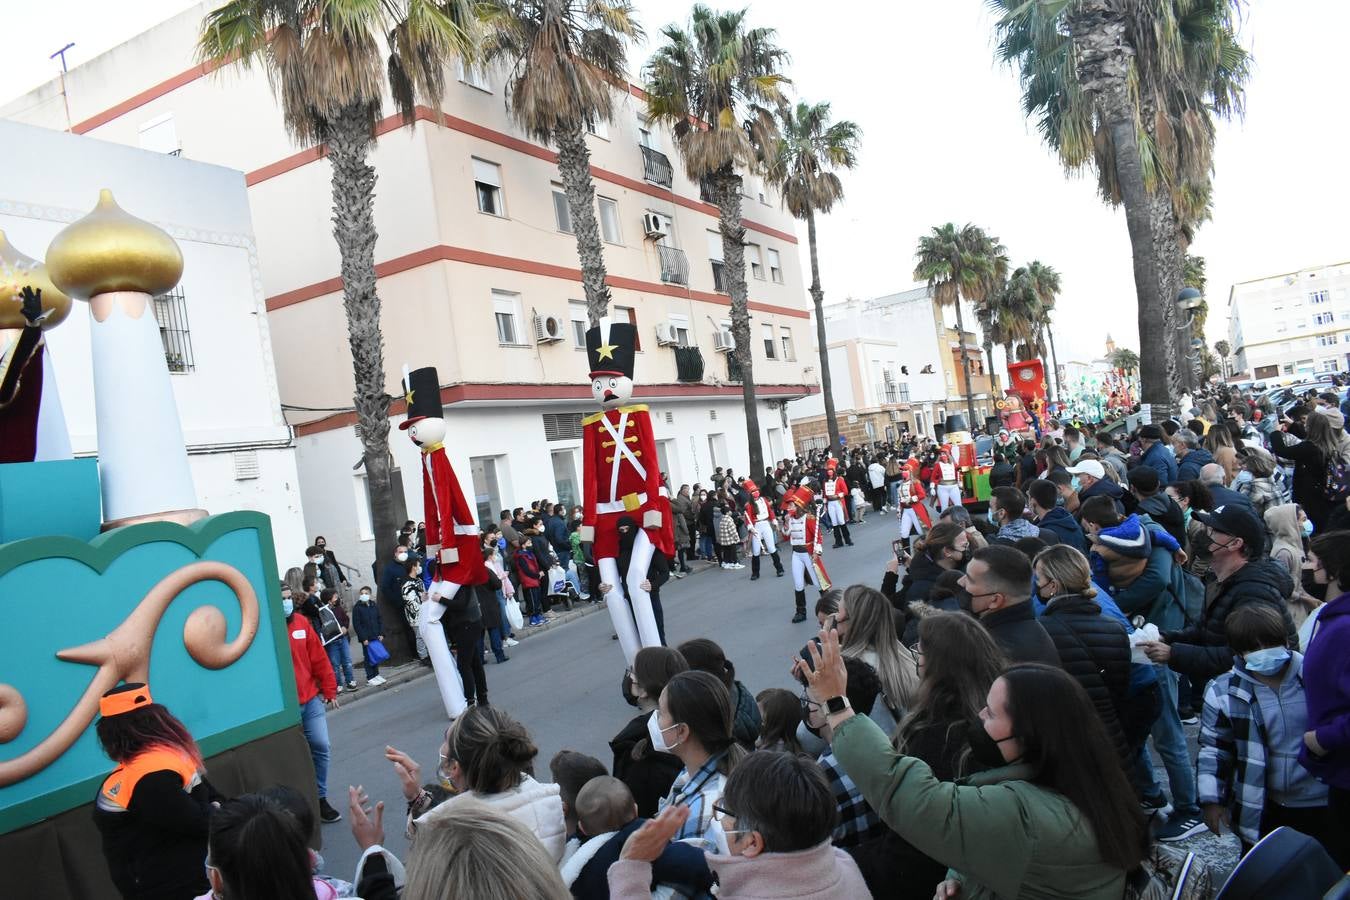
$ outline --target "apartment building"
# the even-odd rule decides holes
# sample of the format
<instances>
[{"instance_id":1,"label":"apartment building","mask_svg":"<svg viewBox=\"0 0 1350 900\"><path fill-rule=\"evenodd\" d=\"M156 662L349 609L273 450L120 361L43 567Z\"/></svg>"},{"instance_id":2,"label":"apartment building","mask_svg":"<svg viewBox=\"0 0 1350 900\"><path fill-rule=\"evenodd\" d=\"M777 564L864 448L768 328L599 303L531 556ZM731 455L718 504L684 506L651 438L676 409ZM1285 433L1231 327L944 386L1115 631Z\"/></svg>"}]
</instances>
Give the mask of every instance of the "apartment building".
<instances>
[{"instance_id":1,"label":"apartment building","mask_svg":"<svg viewBox=\"0 0 1350 900\"><path fill-rule=\"evenodd\" d=\"M971 384L978 425L994 413L995 385L990 378L978 331L957 332L954 311L937 305L926 285L871 300L851 299L825 307L825 327L834 401L841 432L850 440L879 441L896 439L903 431L932 435L950 413L965 415L965 386L960 353L963 340L971 363ZM799 450L824 446L827 441L823 398L816 395L791 403L792 428ZM978 326L972 310L963 308L963 322Z\"/></svg>"},{"instance_id":2,"label":"apartment building","mask_svg":"<svg viewBox=\"0 0 1350 900\"><path fill-rule=\"evenodd\" d=\"M401 368L434 365L440 374L453 462L483 519L534 498L578 499L581 415L592 412L584 347L585 314L575 243L553 151L530 140L506 115L502 73L459 68L449 79L442 110L420 108L411 128L392 115L381 121L369 161L376 171L376 257L389 394L398 397ZM307 523L355 561L373 558L373 536L351 406L353 375L342 306L338 251L331 234L330 170L319 148L293 146L261 71L209 70L192 59L196 34L212 3L202 3L68 73L0 109L1 116L245 171L282 404L297 436ZM743 471L748 463L739 374L730 356L730 320L716 210L681 169L669 131L645 125L642 91L632 86L620 99L614 121L596 129L589 139L614 315L638 324L637 398L652 407L661 466L674 484L706 480L717 465ZM759 180L747 177L743 189L759 419L765 456L781 457L792 444L783 404L810 391L798 348L809 347L809 317L793 221ZM421 515L420 466L415 449L396 432L391 447L405 490L396 500L412 519Z\"/></svg>"},{"instance_id":3,"label":"apartment building","mask_svg":"<svg viewBox=\"0 0 1350 900\"><path fill-rule=\"evenodd\" d=\"M1230 366L1234 376L1286 382L1326 373L1350 371L1350 262L1310 268L1235 284L1230 288L1228 340L1231 348Z\"/></svg>"}]
</instances>

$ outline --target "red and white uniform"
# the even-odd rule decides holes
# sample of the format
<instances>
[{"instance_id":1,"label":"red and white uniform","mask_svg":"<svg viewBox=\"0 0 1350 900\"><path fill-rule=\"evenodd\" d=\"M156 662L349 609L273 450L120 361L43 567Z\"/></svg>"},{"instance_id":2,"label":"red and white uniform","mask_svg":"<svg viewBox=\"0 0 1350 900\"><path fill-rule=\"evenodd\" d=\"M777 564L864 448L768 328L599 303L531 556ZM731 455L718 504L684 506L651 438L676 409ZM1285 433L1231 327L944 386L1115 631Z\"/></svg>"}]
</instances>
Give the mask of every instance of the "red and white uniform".
<instances>
[{"instance_id":1,"label":"red and white uniform","mask_svg":"<svg viewBox=\"0 0 1350 900\"><path fill-rule=\"evenodd\" d=\"M899 521L900 538L909 538L911 531L921 534L932 526L927 509L922 501L927 497L921 483L913 479L902 478L897 484L897 517Z\"/></svg>"},{"instance_id":2,"label":"red and white uniform","mask_svg":"<svg viewBox=\"0 0 1350 900\"><path fill-rule=\"evenodd\" d=\"M959 479L959 471L954 461L939 459L933 467L933 475L937 505L940 512L953 505L960 505L962 501Z\"/></svg>"},{"instance_id":3,"label":"red and white uniform","mask_svg":"<svg viewBox=\"0 0 1350 900\"><path fill-rule=\"evenodd\" d=\"M592 541L595 559L617 558L619 550L618 520L626 514L638 521L654 547L668 556L675 555L673 528L669 499L661 483L653 432L647 405L631 405L603 411L583 419L583 510L582 541Z\"/></svg>"},{"instance_id":4,"label":"red and white uniform","mask_svg":"<svg viewBox=\"0 0 1350 900\"><path fill-rule=\"evenodd\" d=\"M461 585L475 585L487 582L487 568L482 558L480 533L443 446L438 443L422 447L424 506L428 553L440 561L440 570L436 580Z\"/></svg>"},{"instance_id":5,"label":"red and white uniform","mask_svg":"<svg viewBox=\"0 0 1350 900\"><path fill-rule=\"evenodd\" d=\"M805 515L789 517L787 521L786 536L792 548L792 574L795 591L804 591L807 578L822 591L826 590L831 586L821 558L823 547L818 520L814 515L809 513Z\"/></svg>"},{"instance_id":6,"label":"red and white uniform","mask_svg":"<svg viewBox=\"0 0 1350 900\"><path fill-rule=\"evenodd\" d=\"M836 476L832 468L827 474L823 487L827 515L832 526L847 525L849 520L846 510L845 498L849 495L846 480L841 476Z\"/></svg>"},{"instance_id":7,"label":"red and white uniform","mask_svg":"<svg viewBox=\"0 0 1350 900\"><path fill-rule=\"evenodd\" d=\"M758 557L763 552L776 553L776 545L774 534L777 518L772 506L755 489L752 493L752 499L744 508L747 530L751 538L753 556Z\"/></svg>"}]
</instances>

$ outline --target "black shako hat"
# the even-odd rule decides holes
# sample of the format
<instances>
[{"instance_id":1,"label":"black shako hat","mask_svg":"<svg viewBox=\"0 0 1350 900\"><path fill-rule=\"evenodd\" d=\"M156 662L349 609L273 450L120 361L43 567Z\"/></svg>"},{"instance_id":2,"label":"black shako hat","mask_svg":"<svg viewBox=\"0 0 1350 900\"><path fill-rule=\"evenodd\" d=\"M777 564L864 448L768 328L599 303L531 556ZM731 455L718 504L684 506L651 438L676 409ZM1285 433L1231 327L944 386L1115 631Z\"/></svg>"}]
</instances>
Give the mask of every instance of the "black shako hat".
<instances>
[{"instance_id":1,"label":"black shako hat","mask_svg":"<svg viewBox=\"0 0 1350 900\"><path fill-rule=\"evenodd\" d=\"M404 430L424 418L443 418L443 409L440 399L440 388L437 371L434 367L424 367L410 372L403 381L407 418L399 426L400 430Z\"/></svg>"},{"instance_id":2,"label":"black shako hat","mask_svg":"<svg viewBox=\"0 0 1350 900\"><path fill-rule=\"evenodd\" d=\"M636 325L626 322L611 322L605 317L597 327L590 328L586 333L586 347L592 378L603 375L633 377L637 337Z\"/></svg>"}]
</instances>

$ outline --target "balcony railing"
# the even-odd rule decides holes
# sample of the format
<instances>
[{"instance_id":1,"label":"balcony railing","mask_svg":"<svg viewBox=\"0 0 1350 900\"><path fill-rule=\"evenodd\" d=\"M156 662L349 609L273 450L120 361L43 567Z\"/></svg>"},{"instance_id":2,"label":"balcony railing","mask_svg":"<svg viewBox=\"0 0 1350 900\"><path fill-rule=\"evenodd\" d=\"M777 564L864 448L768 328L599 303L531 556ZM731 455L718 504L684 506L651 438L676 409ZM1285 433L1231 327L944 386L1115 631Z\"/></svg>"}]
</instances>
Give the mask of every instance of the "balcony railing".
<instances>
[{"instance_id":1,"label":"balcony railing","mask_svg":"<svg viewBox=\"0 0 1350 900\"><path fill-rule=\"evenodd\" d=\"M710 180L705 178L700 180L700 199L706 203L716 204L716 196L713 184Z\"/></svg>"},{"instance_id":2,"label":"balcony railing","mask_svg":"<svg viewBox=\"0 0 1350 900\"><path fill-rule=\"evenodd\" d=\"M727 367L728 371L727 380L732 383L741 383L743 379L741 368L734 351L725 354L727 361Z\"/></svg>"},{"instance_id":3,"label":"balcony railing","mask_svg":"<svg viewBox=\"0 0 1350 900\"><path fill-rule=\"evenodd\" d=\"M656 245L661 265L661 278L662 282L688 285L689 281L688 261L684 252L680 249L659 244Z\"/></svg>"},{"instance_id":4,"label":"balcony railing","mask_svg":"<svg viewBox=\"0 0 1350 900\"><path fill-rule=\"evenodd\" d=\"M728 280L725 269L725 262L718 260L710 260L712 271L715 291L722 293L729 293L729 287Z\"/></svg>"},{"instance_id":5,"label":"balcony railing","mask_svg":"<svg viewBox=\"0 0 1350 900\"><path fill-rule=\"evenodd\" d=\"M670 188L673 183L673 169L669 159L665 154L644 145L640 145L643 157L645 180Z\"/></svg>"},{"instance_id":6,"label":"balcony railing","mask_svg":"<svg viewBox=\"0 0 1350 900\"><path fill-rule=\"evenodd\" d=\"M676 347L674 351L677 368L677 379L681 382L701 382L704 374L704 361L700 350L696 347Z\"/></svg>"}]
</instances>

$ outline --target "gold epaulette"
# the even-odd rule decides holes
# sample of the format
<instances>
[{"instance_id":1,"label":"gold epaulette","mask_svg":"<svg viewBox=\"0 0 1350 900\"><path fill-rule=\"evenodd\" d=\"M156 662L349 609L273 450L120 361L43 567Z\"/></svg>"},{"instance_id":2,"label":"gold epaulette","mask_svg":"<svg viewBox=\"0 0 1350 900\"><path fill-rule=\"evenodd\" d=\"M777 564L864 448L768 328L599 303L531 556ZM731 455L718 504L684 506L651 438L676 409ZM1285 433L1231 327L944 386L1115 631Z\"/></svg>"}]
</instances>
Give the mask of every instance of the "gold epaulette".
<instances>
[{"instance_id":1,"label":"gold epaulette","mask_svg":"<svg viewBox=\"0 0 1350 900\"><path fill-rule=\"evenodd\" d=\"M629 406L620 407L613 410L622 413L647 412L650 408L645 404L638 404ZM600 412L583 418L582 422L583 426L591 424L600 420L609 410L604 410Z\"/></svg>"}]
</instances>

